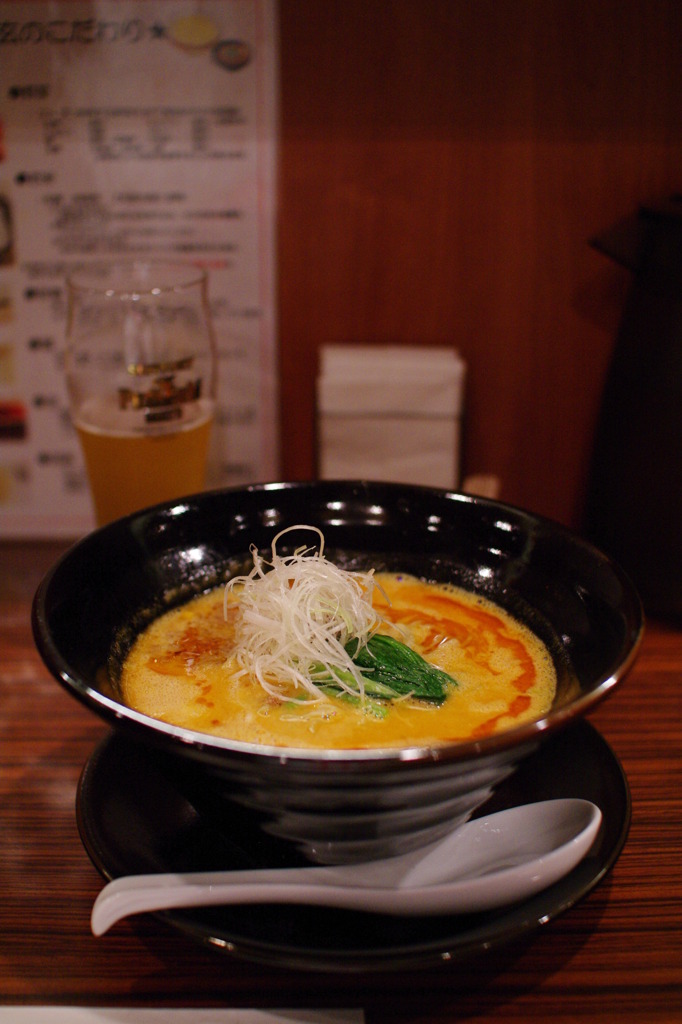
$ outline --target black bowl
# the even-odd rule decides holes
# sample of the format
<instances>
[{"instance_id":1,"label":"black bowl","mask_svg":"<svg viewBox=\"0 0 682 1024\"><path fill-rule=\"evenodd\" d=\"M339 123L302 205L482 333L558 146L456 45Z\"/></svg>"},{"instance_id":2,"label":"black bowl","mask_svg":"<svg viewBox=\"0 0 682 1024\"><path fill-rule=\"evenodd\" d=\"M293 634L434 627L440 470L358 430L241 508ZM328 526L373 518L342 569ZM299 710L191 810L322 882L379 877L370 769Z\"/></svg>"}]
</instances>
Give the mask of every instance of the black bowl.
<instances>
[{"instance_id":1,"label":"black bowl","mask_svg":"<svg viewBox=\"0 0 682 1024\"><path fill-rule=\"evenodd\" d=\"M590 710L617 686L633 663L644 630L640 600L630 580L612 560L558 524L498 502L426 487L356 481L303 483L275 483L204 493L144 510L95 531L73 546L42 580L33 604L33 629L38 651L55 678L73 695L114 726L156 752L200 809L220 820L228 800L254 809L266 831L296 844L309 860L338 862L390 855L430 841L472 813L520 761L551 735ZM530 626L550 647L558 672L557 694L550 712L540 719L480 740L400 749L322 751L267 747L227 740L168 725L130 709L118 699L116 671L137 633L158 614L221 582L248 560L250 545L268 549L276 532L294 524L317 525L325 534L325 555L345 567L400 570L438 581L450 581L491 598ZM292 547L310 537L288 535Z\"/></svg>"}]
</instances>

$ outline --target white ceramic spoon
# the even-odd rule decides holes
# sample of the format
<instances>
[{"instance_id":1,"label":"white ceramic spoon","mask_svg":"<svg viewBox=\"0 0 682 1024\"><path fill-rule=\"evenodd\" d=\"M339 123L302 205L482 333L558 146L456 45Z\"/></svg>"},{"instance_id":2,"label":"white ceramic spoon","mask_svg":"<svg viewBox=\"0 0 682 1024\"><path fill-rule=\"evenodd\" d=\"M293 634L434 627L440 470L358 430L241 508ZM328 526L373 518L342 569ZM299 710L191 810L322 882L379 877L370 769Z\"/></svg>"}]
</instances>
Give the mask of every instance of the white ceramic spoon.
<instances>
[{"instance_id":1,"label":"white ceramic spoon","mask_svg":"<svg viewBox=\"0 0 682 1024\"><path fill-rule=\"evenodd\" d=\"M393 858L351 865L175 874L125 876L108 883L96 899L90 920L94 935L103 935L116 921L135 913L199 906L258 903L312 904L399 915L432 915L475 912L515 903L553 884L577 865L592 845L602 820L601 810L593 804L581 799L556 799L513 808L467 822L430 846Z\"/></svg>"}]
</instances>

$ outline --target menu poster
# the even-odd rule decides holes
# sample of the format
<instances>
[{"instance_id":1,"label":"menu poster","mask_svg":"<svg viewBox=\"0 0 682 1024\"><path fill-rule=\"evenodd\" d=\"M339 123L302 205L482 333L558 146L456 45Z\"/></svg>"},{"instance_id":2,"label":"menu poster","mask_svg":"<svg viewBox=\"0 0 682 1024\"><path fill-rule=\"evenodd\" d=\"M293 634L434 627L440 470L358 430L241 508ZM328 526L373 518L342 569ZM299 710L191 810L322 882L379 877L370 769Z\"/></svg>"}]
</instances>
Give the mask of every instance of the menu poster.
<instances>
[{"instance_id":1,"label":"menu poster","mask_svg":"<svg viewBox=\"0 0 682 1024\"><path fill-rule=\"evenodd\" d=\"M277 68L275 0L16 0L0 3L0 537L75 537L94 525L88 486L77 437L69 417L64 380L65 276L72 267L91 261L117 259L170 259L206 267L218 353L218 399L207 486L225 486L270 479L277 474L277 388L274 263Z\"/></svg>"}]
</instances>

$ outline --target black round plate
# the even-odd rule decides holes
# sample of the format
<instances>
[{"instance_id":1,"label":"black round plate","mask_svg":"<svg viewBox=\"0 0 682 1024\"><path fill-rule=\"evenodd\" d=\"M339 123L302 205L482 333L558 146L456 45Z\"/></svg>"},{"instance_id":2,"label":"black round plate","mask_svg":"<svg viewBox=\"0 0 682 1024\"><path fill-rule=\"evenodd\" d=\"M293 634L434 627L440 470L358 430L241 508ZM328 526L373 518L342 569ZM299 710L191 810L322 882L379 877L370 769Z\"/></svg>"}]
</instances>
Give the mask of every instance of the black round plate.
<instances>
[{"instance_id":1,"label":"black round plate","mask_svg":"<svg viewBox=\"0 0 682 1024\"><path fill-rule=\"evenodd\" d=\"M394 917L324 908L289 906L218 907L166 912L157 916L201 942L243 958L280 967L338 972L354 970L385 971L430 967L462 959L525 935L568 909L600 882L622 852L630 822L630 794L625 774L609 745L589 723L581 720L548 741L502 785L476 816L532 801L568 796L590 799L602 809L603 819L599 834L587 857L566 878L521 904L485 913L436 917ZM134 873L224 870L300 863L298 855L263 835L246 812L234 807L233 842L223 821L220 833L191 806L170 781L163 764L152 752L114 732L100 744L83 770L78 790L77 815L82 842L95 866L106 879Z\"/></svg>"}]
</instances>

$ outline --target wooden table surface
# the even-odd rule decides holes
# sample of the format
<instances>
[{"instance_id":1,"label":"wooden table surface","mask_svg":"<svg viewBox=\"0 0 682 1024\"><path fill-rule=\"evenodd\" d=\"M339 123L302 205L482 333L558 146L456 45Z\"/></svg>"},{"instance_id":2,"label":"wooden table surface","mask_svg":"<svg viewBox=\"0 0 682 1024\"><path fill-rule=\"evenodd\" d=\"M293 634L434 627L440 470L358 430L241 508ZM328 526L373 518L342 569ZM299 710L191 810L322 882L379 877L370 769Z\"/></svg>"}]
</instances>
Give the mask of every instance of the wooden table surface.
<instances>
[{"instance_id":1,"label":"wooden table surface","mask_svg":"<svg viewBox=\"0 0 682 1024\"><path fill-rule=\"evenodd\" d=\"M292 971L261 966L200 946L154 917L142 916L122 923L101 939L91 936L89 911L102 883L79 840L73 801L81 768L107 728L63 691L43 666L33 646L29 617L34 588L61 549L54 544L0 544L0 1004L234 1007L361 1007L368 1023L458 1021L627 1022L682 1021L682 631L650 621L638 661L623 686L590 717L617 755L629 779L634 811L628 841L614 868L602 883L576 905L520 942L424 972L345 974Z\"/></svg>"}]
</instances>

